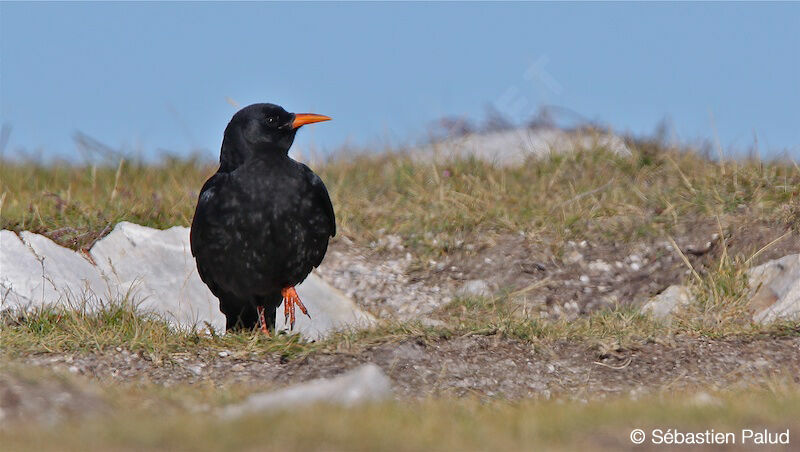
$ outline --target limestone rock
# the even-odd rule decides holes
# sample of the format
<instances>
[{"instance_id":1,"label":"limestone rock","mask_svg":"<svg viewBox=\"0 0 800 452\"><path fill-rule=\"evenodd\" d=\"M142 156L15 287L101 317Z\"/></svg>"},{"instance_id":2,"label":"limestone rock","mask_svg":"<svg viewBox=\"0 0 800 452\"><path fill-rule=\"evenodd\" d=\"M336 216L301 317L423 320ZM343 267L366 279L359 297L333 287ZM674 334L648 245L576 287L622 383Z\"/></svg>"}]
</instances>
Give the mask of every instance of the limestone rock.
<instances>
[{"instance_id":1,"label":"limestone rock","mask_svg":"<svg viewBox=\"0 0 800 452\"><path fill-rule=\"evenodd\" d=\"M531 129L521 128L488 133L475 133L447 139L430 145L410 150L411 155L419 159L445 160L454 157L459 158L472 157L501 166L512 166L521 164L529 157L540 157L579 150L589 150L597 148L603 148L622 156L628 156L632 154L622 138L607 132L597 131L583 131L569 132L554 128Z\"/></svg>"},{"instance_id":2,"label":"limestone rock","mask_svg":"<svg viewBox=\"0 0 800 452\"><path fill-rule=\"evenodd\" d=\"M663 291L649 300L641 309L643 313L651 313L657 319L666 319L675 313L678 309L691 303L694 297L686 286L676 285L672 285Z\"/></svg>"},{"instance_id":3,"label":"limestone rock","mask_svg":"<svg viewBox=\"0 0 800 452\"><path fill-rule=\"evenodd\" d=\"M96 243L90 251L94 264L80 254L59 246L44 236L27 232L21 234L23 241L12 231L0 231L0 309L35 307L50 304L76 307L83 303L90 309L108 301L116 302L124 298L136 304L138 309L157 313L179 328L204 327L207 322L217 331L224 331L225 320L218 307L218 301L199 278L189 244L189 228L176 226L164 231L121 221L109 235ZM320 339L336 329L369 327L375 320L371 315L360 309L348 298L312 273L296 290L314 319L310 319L299 313L294 330L310 340ZM282 307L278 307L278 330L285 328Z\"/></svg>"},{"instance_id":4,"label":"limestone rock","mask_svg":"<svg viewBox=\"0 0 800 452\"><path fill-rule=\"evenodd\" d=\"M103 276L98 268L85 257L77 252L60 246L45 236L25 231L20 234L25 243L42 262L44 273L57 292L66 296L70 302L88 301L87 306L98 305L97 301L104 299L114 299L119 295Z\"/></svg>"},{"instance_id":5,"label":"limestone rock","mask_svg":"<svg viewBox=\"0 0 800 452\"><path fill-rule=\"evenodd\" d=\"M167 320L179 326L197 325L202 327L206 321L217 331L224 331L225 320L218 308L217 300L200 279L189 246L188 227L173 227L164 231L126 222L118 223L110 234L95 244L90 252L99 269L120 288L120 292L138 305L140 309L165 315Z\"/></svg>"},{"instance_id":6,"label":"limestone rock","mask_svg":"<svg viewBox=\"0 0 800 452\"><path fill-rule=\"evenodd\" d=\"M761 323L767 323L777 320L794 320L800 318L800 254L792 254L763 264L748 271L749 285L753 293L749 301L749 305L753 313L754 320Z\"/></svg>"},{"instance_id":7,"label":"limestone rock","mask_svg":"<svg viewBox=\"0 0 800 452\"><path fill-rule=\"evenodd\" d=\"M5 309L13 307L24 307L47 300L57 299L61 297L51 285L47 284L43 274L42 264L33 253L14 232L4 230L0 232L0 309Z\"/></svg>"},{"instance_id":8,"label":"limestone rock","mask_svg":"<svg viewBox=\"0 0 800 452\"><path fill-rule=\"evenodd\" d=\"M475 296L486 297L491 296L491 291L489 286L487 282L483 280L469 280L463 284L463 286L458 289L457 294L460 296Z\"/></svg>"},{"instance_id":9,"label":"limestone rock","mask_svg":"<svg viewBox=\"0 0 800 452\"><path fill-rule=\"evenodd\" d=\"M252 413L274 410L293 409L302 406L318 403L336 404L350 407L360 403L383 400L391 397L391 380L377 365L369 363L361 366L342 375L328 379L319 379L297 384L281 390L251 395L244 402L230 406L223 410L221 414L223 418L233 418Z\"/></svg>"},{"instance_id":10,"label":"limestone rock","mask_svg":"<svg viewBox=\"0 0 800 452\"><path fill-rule=\"evenodd\" d=\"M28 232L21 232L22 240L12 231L2 230L0 234L0 309L16 308L27 309L38 307L48 303L58 303L78 308L86 302L86 306L96 306L98 301L114 295L99 271L90 261L74 251L59 246L46 237Z\"/></svg>"}]
</instances>

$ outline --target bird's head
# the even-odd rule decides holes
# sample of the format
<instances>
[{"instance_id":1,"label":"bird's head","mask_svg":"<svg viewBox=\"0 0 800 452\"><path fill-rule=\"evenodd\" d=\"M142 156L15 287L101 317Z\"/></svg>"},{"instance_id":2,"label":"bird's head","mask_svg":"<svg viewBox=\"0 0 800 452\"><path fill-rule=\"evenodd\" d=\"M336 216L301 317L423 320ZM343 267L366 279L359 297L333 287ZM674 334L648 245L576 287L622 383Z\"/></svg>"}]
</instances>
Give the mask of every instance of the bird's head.
<instances>
[{"instance_id":1,"label":"bird's head","mask_svg":"<svg viewBox=\"0 0 800 452\"><path fill-rule=\"evenodd\" d=\"M251 156L258 155L287 155L298 129L306 124L330 120L328 116L306 113L291 113L277 105L266 103L249 105L238 111L233 117L226 128L223 141L221 160L224 165L228 159L228 166L238 166Z\"/></svg>"}]
</instances>

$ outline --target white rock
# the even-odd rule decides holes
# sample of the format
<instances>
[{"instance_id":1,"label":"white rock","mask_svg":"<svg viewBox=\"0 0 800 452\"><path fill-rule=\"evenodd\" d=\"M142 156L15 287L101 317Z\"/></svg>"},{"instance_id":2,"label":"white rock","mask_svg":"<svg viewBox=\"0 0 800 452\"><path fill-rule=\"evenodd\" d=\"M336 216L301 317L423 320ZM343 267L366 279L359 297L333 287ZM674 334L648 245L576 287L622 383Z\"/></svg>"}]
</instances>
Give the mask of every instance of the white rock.
<instances>
[{"instance_id":1,"label":"white rock","mask_svg":"<svg viewBox=\"0 0 800 452\"><path fill-rule=\"evenodd\" d=\"M457 294L461 296L478 296L487 297L491 295L491 291L487 282L483 280L471 280L466 282L458 289Z\"/></svg>"},{"instance_id":2,"label":"white rock","mask_svg":"<svg viewBox=\"0 0 800 452\"><path fill-rule=\"evenodd\" d=\"M90 262L78 253L59 246L46 237L28 232L22 232L22 241L14 232L3 230L0 234L0 310L12 308L27 309L38 307L51 303L59 303L78 308L87 300L87 307L97 306L97 301L108 298L111 293L108 285L99 272Z\"/></svg>"},{"instance_id":3,"label":"white rock","mask_svg":"<svg viewBox=\"0 0 800 452\"><path fill-rule=\"evenodd\" d=\"M315 274L311 273L302 284L296 287L297 292L310 314L310 318L297 311L295 330L307 339L314 340L322 339L333 331L354 328L367 328L376 322L373 316L357 307L354 302L339 291L325 282ZM283 307L278 307L276 321L276 330L288 331L289 326L285 322Z\"/></svg>"},{"instance_id":4,"label":"white rock","mask_svg":"<svg viewBox=\"0 0 800 452\"><path fill-rule=\"evenodd\" d=\"M583 261L584 257L581 253L576 250L574 250L570 252L565 256L564 261L569 264L575 264L579 263Z\"/></svg>"},{"instance_id":5,"label":"white rock","mask_svg":"<svg viewBox=\"0 0 800 452\"><path fill-rule=\"evenodd\" d=\"M99 300L116 299L118 295L114 289L103 276L98 268L82 255L65 247L60 246L45 236L25 231L20 234L23 240L37 257L42 260L44 273L57 291L69 301L76 302L86 301L88 309L97 305Z\"/></svg>"},{"instance_id":6,"label":"white rock","mask_svg":"<svg viewBox=\"0 0 800 452\"><path fill-rule=\"evenodd\" d=\"M612 266L606 262L602 260L596 260L591 262L590 262L588 266L589 270L594 272L601 273L606 273L612 271Z\"/></svg>"},{"instance_id":7,"label":"white rock","mask_svg":"<svg viewBox=\"0 0 800 452\"><path fill-rule=\"evenodd\" d=\"M89 252L103 273L120 288L120 293L137 303L140 309L165 315L166 319L177 326L186 327L197 325L202 327L206 321L217 331L224 331L226 321L218 308L218 301L200 279L189 247L188 228L178 226L163 231L126 222L118 223L110 234L95 244Z\"/></svg>"},{"instance_id":8,"label":"white rock","mask_svg":"<svg viewBox=\"0 0 800 452\"><path fill-rule=\"evenodd\" d=\"M89 307L100 305L99 301L118 301L126 296L141 309L159 314L179 328L204 327L206 321L217 331L224 331L225 320L218 307L218 301L200 279L190 249L188 228L180 227L158 230L122 221L108 236L96 243L90 253L97 267L77 253L59 246L45 237L27 232L21 233L27 245L11 231L0 231L0 309L56 304L74 306L76 301L86 301ZM309 319L299 312L294 330L310 340L320 339L334 330L365 327L374 323L375 319L359 308L349 299L312 273L296 290L314 319ZM277 310L277 330L286 328L281 306Z\"/></svg>"},{"instance_id":9,"label":"white rock","mask_svg":"<svg viewBox=\"0 0 800 452\"><path fill-rule=\"evenodd\" d=\"M22 307L40 303L45 299L59 298L60 296L53 288L51 284L47 284L43 276L42 264L16 234L3 229L0 233L0 309L5 309L13 307Z\"/></svg>"},{"instance_id":10,"label":"white rock","mask_svg":"<svg viewBox=\"0 0 800 452\"><path fill-rule=\"evenodd\" d=\"M689 304L693 300L693 296L687 287L679 285L671 285L659 294L650 299L640 310L644 313L651 313L656 319L666 319L676 312L680 308Z\"/></svg>"},{"instance_id":11,"label":"white rock","mask_svg":"<svg viewBox=\"0 0 800 452\"><path fill-rule=\"evenodd\" d=\"M754 313L754 320L761 323L767 323L777 320L794 320L800 318L800 254L792 254L763 264L748 271L749 285L754 292L749 301L750 306Z\"/></svg>"},{"instance_id":12,"label":"white rock","mask_svg":"<svg viewBox=\"0 0 800 452\"><path fill-rule=\"evenodd\" d=\"M203 325L207 321L218 331L224 330L224 317L218 309L218 301L199 277L190 249L188 227L174 227L164 231L124 222L117 225L111 233L92 247L91 253L97 263L108 275L116 278L122 288L130 288L138 299L142 299L142 308L165 314L179 326ZM295 330L308 339L317 340L337 329L365 327L374 322L374 318L360 309L348 298L313 274L295 289L311 315L311 319L298 312ZM282 307L277 307L276 330L286 330Z\"/></svg>"},{"instance_id":13,"label":"white rock","mask_svg":"<svg viewBox=\"0 0 800 452\"><path fill-rule=\"evenodd\" d=\"M420 324L427 327L442 327L446 325L447 324L443 321L426 317L423 317L419 319Z\"/></svg>"},{"instance_id":14,"label":"white rock","mask_svg":"<svg viewBox=\"0 0 800 452\"><path fill-rule=\"evenodd\" d=\"M366 364L337 377L326 379L317 379L272 392L262 393L251 395L244 402L227 407L221 412L221 416L227 418L233 418L251 413L275 410L293 409L316 403L336 404L346 406L353 406L360 403L383 400L389 398L392 393L390 380L376 364Z\"/></svg>"},{"instance_id":15,"label":"white rock","mask_svg":"<svg viewBox=\"0 0 800 452\"><path fill-rule=\"evenodd\" d=\"M631 151L619 136L603 132L568 132L558 129L534 129L523 128L482 134L471 134L444 140L430 145L417 148L409 151L412 156L423 159L444 160L455 157L466 157L471 156L501 166L519 165L530 157L541 157L554 154L599 148L604 148L614 153L625 156L631 155Z\"/></svg>"},{"instance_id":16,"label":"white rock","mask_svg":"<svg viewBox=\"0 0 800 452\"><path fill-rule=\"evenodd\" d=\"M689 399L689 404L701 407L710 406L717 406L722 405L722 401L708 393L703 391L697 393Z\"/></svg>"}]
</instances>

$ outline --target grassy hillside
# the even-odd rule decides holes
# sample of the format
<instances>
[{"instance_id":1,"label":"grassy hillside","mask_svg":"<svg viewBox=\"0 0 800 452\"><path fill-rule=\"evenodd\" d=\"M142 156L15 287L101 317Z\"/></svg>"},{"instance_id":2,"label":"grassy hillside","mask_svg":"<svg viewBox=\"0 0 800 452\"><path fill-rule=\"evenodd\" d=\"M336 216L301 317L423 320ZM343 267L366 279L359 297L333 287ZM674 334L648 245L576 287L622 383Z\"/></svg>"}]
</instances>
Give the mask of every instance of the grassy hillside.
<instances>
[{"instance_id":1,"label":"grassy hillside","mask_svg":"<svg viewBox=\"0 0 800 452\"><path fill-rule=\"evenodd\" d=\"M636 142L631 158L591 149L505 168L470 159L438 163L413 161L402 155L339 155L314 168L325 181L335 206L339 233L331 248L366 256L369 266L409 255L411 279L445 287L445 272L430 263L487 264L467 270L478 276L508 271L535 275L527 279L505 279L490 296L457 296L425 317L403 321L387 318L373 330L340 334L311 345L283 335L271 340L250 332L210 337L201 331L175 332L156 317L135 312L124 300L96 314L50 309L27 314L7 313L0 317L0 362L15 370L0 375L0 394L9 381L44 382L52 378L78 388L88 387L98 402L88 421L70 421L43 435L37 424L0 431L0 442L13 450L261 449L304 450L527 450L532 444L561 450L627 448L630 428L737 429L762 426L798 429L796 358L790 351L800 336L797 322L755 325L745 304L746 269L765 259L797 251L799 168L791 162L746 160L715 161L689 149L674 150L654 142ZM123 161L115 166L56 166L25 162L0 162L0 228L37 231L72 249L87 249L121 220L159 228L190 224L199 188L216 167L196 160L169 159L155 166ZM309 378L334 372L315 363L329 359L343 363L387 360L390 375L403 392L398 401L353 410L331 407L311 407L294 418L269 414L221 424L210 415L215 408L257 390L288 384L291 379L261 380L259 372L242 374L238 367L260 362ZM565 269L569 253L587 241L608 262L620 260L639 244L671 243L674 267L640 275L636 295L598 308L590 304L569 316L532 311L520 300L549 286L542 310L570 303L579 272L559 280L551 268ZM689 284L698 301L668 324L639 314L642 280L668 273L672 281ZM563 367L564 377L554 370L546 392L513 385L531 376L529 371L503 363L523 355L537 365ZM459 380L447 368L476 358L487 360L485 382L461 392L447 389ZM402 372L390 374L396 363L383 355L400 346L425 351ZM187 356L220 373L201 377L172 375ZM524 245L532 261L503 266L507 254ZM507 370L509 389L494 395L492 381ZM685 244L704 243L713 234L717 239L709 249L695 252ZM540 255L549 274L515 267L538 262ZM136 356L141 365L119 360L119 355ZM765 369L749 364L761 358L770 363ZM56 374L30 367L48 367L56 361Z\"/></svg>"},{"instance_id":2,"label":"grassy hillside","mask_svg":"<svg viewBox=\"0 0 800 452\"><path fill-rule=\"evenodd\" d=\"M460 160L437 164L412 161L402 155L340 155L315 169L324 179L334 202L340 234L362 245L376 239L378 231L399 234L408 245L442 254L460 238L505 232L522 233L533 240L548 242L557 247L568 239L598 236L616 240L629 240L648 235L664 235L681 224L702 218L755 218L794 224L800 171L792 162L713 161L689 150L671 150L655 143L640 142L631 157L620 157L601 150L590 150L538 160L513 168L500 168L482 161ZM1 225L5 229L39 231L72 248L84 247L118 221L130 221L153 227L189 226L200 186L217 168L194 160L169 159L160 165L145 165L122 161L116 167L79 166L73 167L4 162L0 167L0 192L3 200Z\"/></svg>"}]
</instances>

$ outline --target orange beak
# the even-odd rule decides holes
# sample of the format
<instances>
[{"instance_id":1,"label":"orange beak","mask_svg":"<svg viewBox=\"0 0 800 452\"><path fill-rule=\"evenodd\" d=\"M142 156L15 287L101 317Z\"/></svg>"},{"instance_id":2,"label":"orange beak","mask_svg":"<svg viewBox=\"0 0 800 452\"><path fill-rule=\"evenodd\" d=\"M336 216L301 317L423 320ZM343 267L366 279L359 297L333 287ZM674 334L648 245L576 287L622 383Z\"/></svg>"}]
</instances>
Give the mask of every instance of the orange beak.
<instances>
[{"instance_id":1,"label":"orange beak","mask_svg":"<svg viewBox=\"0 0 800 452\"><path fill-rule=\"evenodd\" d=\"M331 118L327 116L315 114L305 113L297 113L292 123L292 128L295 129L307 124L315 123L325 121L331 120Z\"/></svg>"}]
</instances>

